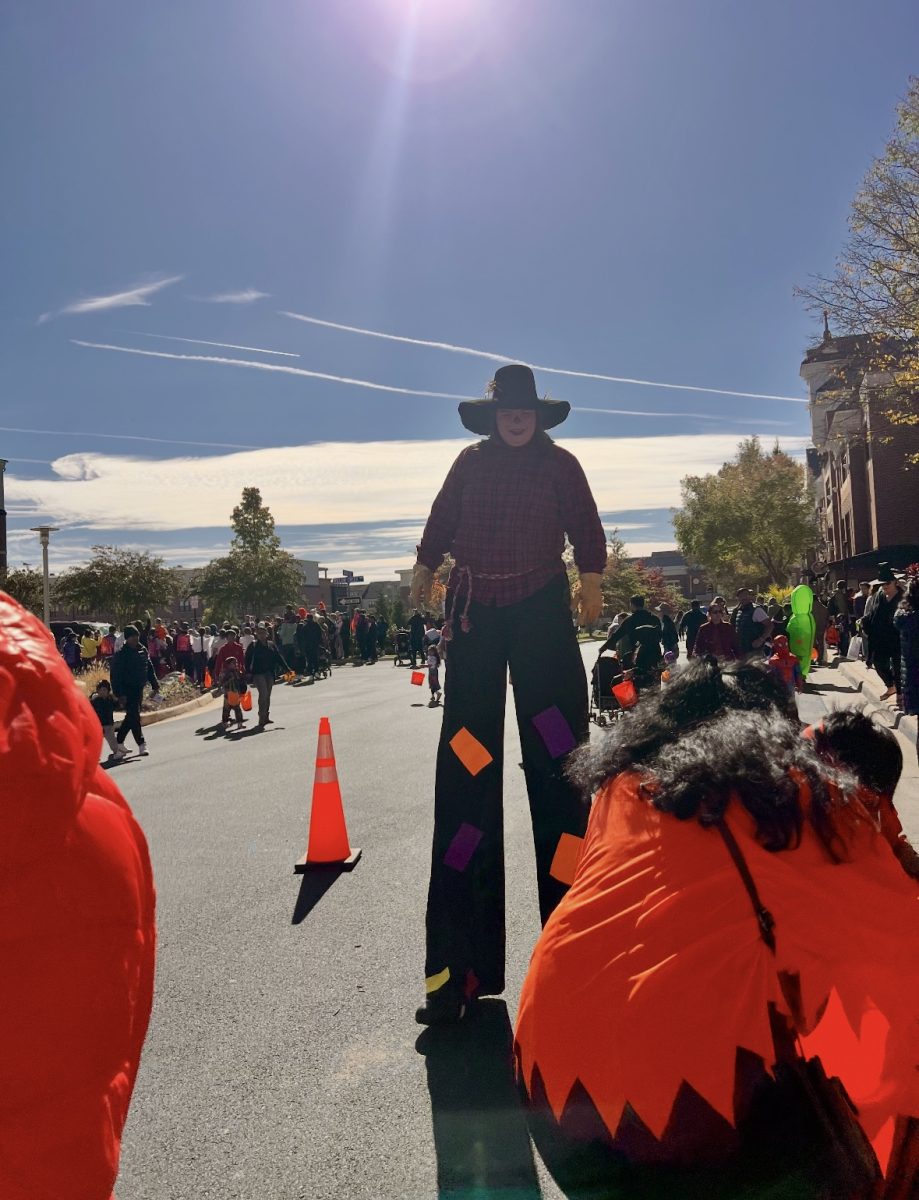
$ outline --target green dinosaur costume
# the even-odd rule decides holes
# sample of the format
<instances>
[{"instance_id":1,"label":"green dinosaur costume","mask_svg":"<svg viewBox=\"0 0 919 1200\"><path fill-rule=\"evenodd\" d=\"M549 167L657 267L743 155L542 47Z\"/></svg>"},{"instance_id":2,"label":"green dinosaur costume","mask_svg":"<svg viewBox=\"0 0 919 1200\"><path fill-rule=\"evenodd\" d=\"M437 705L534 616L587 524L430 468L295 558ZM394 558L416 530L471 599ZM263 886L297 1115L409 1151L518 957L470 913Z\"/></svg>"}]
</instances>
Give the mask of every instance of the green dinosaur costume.
<instances>
[{"instance_id":1,"label":"green dinosaur costume","mask_svg":"<svg viewBox=\"0 0 919 1200\"><path fill-rule=\"evenodd\" d=\"M800 662L802 675L806 678L812 665L812 652L815 640L816 626L812 610L814 597L811 587L801 584L793 590L790 599L793 614L787 625L787 634L790 650Z\"/></svg>"}]
</instances>

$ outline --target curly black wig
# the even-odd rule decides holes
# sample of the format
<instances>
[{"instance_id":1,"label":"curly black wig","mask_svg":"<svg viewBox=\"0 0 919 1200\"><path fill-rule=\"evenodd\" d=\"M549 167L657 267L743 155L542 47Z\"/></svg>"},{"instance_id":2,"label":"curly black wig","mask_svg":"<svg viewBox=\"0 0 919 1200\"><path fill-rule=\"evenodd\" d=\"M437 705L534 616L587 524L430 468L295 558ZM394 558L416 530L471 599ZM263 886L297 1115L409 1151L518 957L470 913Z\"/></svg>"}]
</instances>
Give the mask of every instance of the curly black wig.
<instances>
[{"instance_id":1,"label":"curly black wig","mask_svg":"<svg viewBox=\"0 0 919 1200\"><path fill-rule=\"evenodd\" d=\"M849 709L832 712L813 730L814 746L821 757L851 772L860 784L878 793L892 796L897 786L903 767L903 755L896 738L892 731L881 726L862 710Z\"/></svg>"},{"instance_id":2,"label":"curly black wig","mask_svg":"<svg viewBox=\"0 0 919 1200\"><path fill-rule=\"evenodd\" d=\"M664 691L643 697L638 706L600 742L576 752L569 761L569 778L590 794L624 770L637 770L647 776L644 789L650 804L683 820L694 818L707 825L720 820L733 794L755 819L758 840L770 851L796 847L804 820L803 789L810 792L809 817L832 858L840 857L829 816L832 783L845 790L853 784L819 759L812 744L802 738L794 706L781 684L761 665L751 662L719 665L713 657L692 660Z\"/></svg>"}]
</instances>

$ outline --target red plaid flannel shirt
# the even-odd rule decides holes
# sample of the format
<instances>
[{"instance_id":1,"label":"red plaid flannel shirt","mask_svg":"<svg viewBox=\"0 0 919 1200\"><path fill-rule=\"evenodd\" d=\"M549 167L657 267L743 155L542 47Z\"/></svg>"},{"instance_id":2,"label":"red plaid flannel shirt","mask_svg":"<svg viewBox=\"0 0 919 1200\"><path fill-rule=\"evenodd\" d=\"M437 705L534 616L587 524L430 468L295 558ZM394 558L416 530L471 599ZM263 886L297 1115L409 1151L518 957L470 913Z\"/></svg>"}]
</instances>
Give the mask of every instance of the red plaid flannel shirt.
<instances>
[{"instance_id":1,"label":"red plaid flannel shirt","mask_svg":"<svg viewBox=\"0 0 919 1200\"><path fill-rule=\"evenodd\" d=\"M468 447L459 454L435 500L418 549L418 561L433 571L439 568L448 550L456 561L447 589L458 584L458 568L470 569L474 601L503 607L524 600L566 570L562 560L566 533L573 546L579 571L600 574L607 564L606 539L589 485L577 459L542 434L527 447L514 450L491 438Z\"/></svg>"}]
</instances>

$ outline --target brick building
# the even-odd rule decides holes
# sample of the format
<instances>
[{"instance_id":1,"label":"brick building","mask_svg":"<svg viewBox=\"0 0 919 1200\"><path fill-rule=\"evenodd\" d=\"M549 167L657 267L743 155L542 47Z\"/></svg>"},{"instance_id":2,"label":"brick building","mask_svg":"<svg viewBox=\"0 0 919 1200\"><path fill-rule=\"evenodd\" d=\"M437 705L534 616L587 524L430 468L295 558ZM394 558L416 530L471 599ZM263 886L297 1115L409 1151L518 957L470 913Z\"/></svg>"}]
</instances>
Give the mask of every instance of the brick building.
<instances>
[{"instance_id":1,"label":"brick building","mask_svg":"<svg viewBox=\"0 0 919 1200\"><path fill-rule=\"evenodd\" d=\"M680 552L675 549L671 550L656 551L644 556L627 559L631 563L640 563L646 568L660 570L665 582L674 586L686 598L704 599L710 594L707 590L707 577L701 568L691 566Z\"/></svg>"},{"instance_id":2,"label":"brick building","mask_svg":"<svg viewBox=\"0 0 919 1200\"><path fill-rule=\"evenodd\" d=\"M808 474L814 489L822 546L816 553L818 575L826 572L834 579L846 579L851 583L874 576L878 563L885 561L899 567L919 559L919 467L907 468L907 456L919 452L919 426L893 424L886 414L891 407L890 376L872 364L879 350L862 335L832 337L827 325L821 343L807 352L799 373L808 385L812 443L807 452ZM891 341L880 351L895 355L903 344Z\"/></svg>"}]
</instances>

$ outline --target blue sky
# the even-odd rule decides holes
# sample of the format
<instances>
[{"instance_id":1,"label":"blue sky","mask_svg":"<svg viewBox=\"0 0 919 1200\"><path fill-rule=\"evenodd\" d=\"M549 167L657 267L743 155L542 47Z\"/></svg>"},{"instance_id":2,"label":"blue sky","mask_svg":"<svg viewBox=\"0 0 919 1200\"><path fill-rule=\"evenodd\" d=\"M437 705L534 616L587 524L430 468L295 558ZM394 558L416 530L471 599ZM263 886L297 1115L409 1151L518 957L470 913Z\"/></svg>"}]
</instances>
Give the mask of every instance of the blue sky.
<instances>
[{"instance_id":1,"label":"blue sky","mask_svg":"<svg viewBox=\"0 0 919 1200\"><path fill-rule=\"evenodd\" d=\"M38 561L29 524L55 522L54 562L66 566L96 541L148 546L189 566L225 546L228 509L243 485L260 485L291 549L329 564L384 574L411 561L418 530L462 433L452 399L388 392L287 372L158 354L235 359L451 396L478 395L497 363L486 358L304 323L282 313L500 354L573 371L803 399L797 365L817 326L792 295L792 285L832 266L855 188L892 127L894 106L918 60L919 9L910 1L750 5L708 0L621 3L601 0L340 0L69 5L39 1L4 8L0 40L0 112L4 147L0 426L0 444L9 465L10 562ZM540 386L582 408L645 414L575 411L560 434L584 459L604 515L638 552L673 543L668 519L683 473L715 469L738 439L756 431L799 450L808 431L803 404L539 373ZM143 355L79 345L75 341L147 351Z\"/></svg>"}]
</instances>

